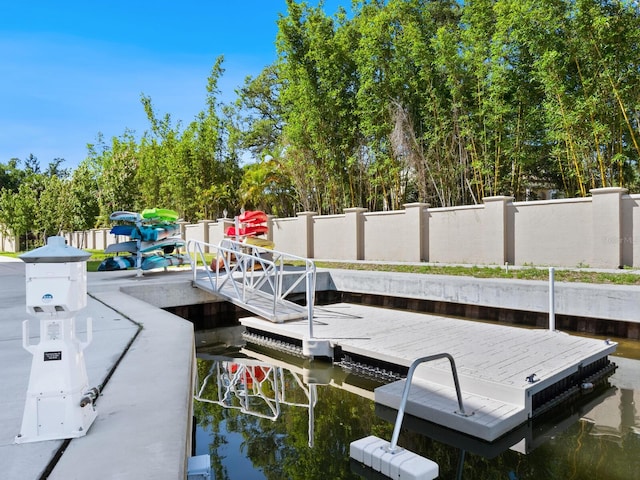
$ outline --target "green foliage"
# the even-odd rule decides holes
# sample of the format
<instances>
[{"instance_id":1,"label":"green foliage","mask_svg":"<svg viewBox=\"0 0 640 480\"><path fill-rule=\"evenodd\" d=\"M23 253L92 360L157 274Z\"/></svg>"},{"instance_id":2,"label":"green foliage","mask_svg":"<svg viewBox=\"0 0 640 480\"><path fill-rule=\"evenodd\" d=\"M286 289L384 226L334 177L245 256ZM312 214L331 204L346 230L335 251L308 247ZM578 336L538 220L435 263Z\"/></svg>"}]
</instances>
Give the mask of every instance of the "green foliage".
<instances>
[{"instance_id":1,"label":"green foliage","mask_svg":"<svg viewBox=\"0 0 640 480\"><path fill-rule=\"evenodd\" d=\"M121 136L89 145L87 159L72 176L60 167L62 159L55 159L43 170L35 156L0 164L0 222L5 230L38 237L56 230L107 226L109 212L159 206L174 208L188 222L220 217L225 209L234 216L241 208L259 208L279 216L290 216L301 210L341 214L346 207L365 207L372 211L402 208L406 202L424 201L435 207L480 203L485 196L510 195L520 200L549 189L559 190L561 196L586 196L593 187L622 186L632 190L640 187L640 12L636 2L600 0L469 0L356 0L329 17L322 6L289 0L279 20L276 40L277 60L238 89L235 103L220 105L218 83L224 73L222 56L216 59L207 81L203 110L185 127L168 113L158 115L149 96L141 95L141 103L150 124L142 135L126 130ZM40 194L46 208L55 213L55 220L40 211Z\"/></svg>"},{"instance_id":2,"label":"green foliage","mask_svg":"<svg viewBox=\"0 0 640 480\"><path fill-rule=\"evenodd\" d=\"M32 155L25 162L25 168L21 172L17 167L18 161L13 159L5 170L5 183L0 190L0 223L3 233L14 235L25 246L43 244L47 237L70 227L68 220L70 211L69 207L70 195L67 186L68 181L66 172L59 169L60 160L53 161L43 174L38 159Z\"/></svg>"}]
</instances>

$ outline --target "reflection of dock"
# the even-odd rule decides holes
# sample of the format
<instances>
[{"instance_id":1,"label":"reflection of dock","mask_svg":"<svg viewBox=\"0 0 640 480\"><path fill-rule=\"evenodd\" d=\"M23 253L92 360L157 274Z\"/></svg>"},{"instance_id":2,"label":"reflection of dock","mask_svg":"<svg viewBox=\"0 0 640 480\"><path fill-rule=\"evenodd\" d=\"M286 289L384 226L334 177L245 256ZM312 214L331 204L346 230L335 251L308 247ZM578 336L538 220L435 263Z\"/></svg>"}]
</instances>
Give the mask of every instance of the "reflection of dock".
<instances>
[{"instance_id":1,"label":"reflection of dock","mask_svg":"<svg viewBox=\"0 0 640 480\"><path fill-rule=\"evenodd\" d=\"M456 413L458 406L449 363L444 360L421 365L416 371L406 411L413 415L491 442L523 424L529 419L580 393L580 385L610 373L613 368L606 357L615 351L616 344L544 330L535 330L495 325L429 315L348 304L336 304L322 309L316 308L313 327L316 339L329 341L336 361L349 357L363 363L374 361L406 369L417 357L447 352L455 359L466 410L475 412L467 418ZM241 323L252 333L286 339L295 344L300 344L309 330L307 321L300 320L277 324L255 317L241 319ZM398 407L404 384L402 380L376 388L375 401L394 408Z\"/></svg>"}]
</instances>

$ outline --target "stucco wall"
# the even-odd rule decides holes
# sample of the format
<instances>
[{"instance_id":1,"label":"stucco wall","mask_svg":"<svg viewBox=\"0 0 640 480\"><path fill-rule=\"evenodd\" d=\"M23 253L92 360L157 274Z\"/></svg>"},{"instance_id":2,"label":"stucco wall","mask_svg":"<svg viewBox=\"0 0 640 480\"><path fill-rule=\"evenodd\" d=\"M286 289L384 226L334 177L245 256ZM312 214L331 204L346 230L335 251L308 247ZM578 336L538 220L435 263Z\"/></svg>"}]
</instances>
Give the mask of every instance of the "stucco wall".
<instances>
[{"instance_id":1,"label":"stucco wall","mask_svg":"<svg viewBox=\"0 0 640 480\"><path fill-rule=\"evenodd\" d=\"M364 245L364 258L371 260L388 260L394 257L398 261L409 261L406 257L406 248L404 248L405 241L412 235L416 234L413 228L404 222L406 216L403 211L392 211L390 212L373 212L364 214L364 236L368 239L373 239L373 241L366 241Z\"/></svg>"},{"instance_id":2,"label":"stucco wall","mask_svg":"<svg viewBox=\"0 0 640 480\"><path fill-rule=\"evenodd\" d=\"M346 215L331 215L327 216L314 216L313 229L314 248L315 258L319 258L343 260L349 259L347 252L347 244L351 239L351 231L349 231Z\"/></svg>"},{"instance_id":3,"label":"stucco wall","mask_svg":"<svg viewBox=\"0 0 640 480\"><path fill-rule=\"evenodd\" d=\"M305 217L299 216L297 217L289 218L273 219L270 229L271 238L275 245L276 250L285 252L302 257L307 257L306 244L306 221Z\"/></svg>"},{"instance_id":4,"label":"stucco wall","mask_svg":"<svg viewBox=\"0 0 640 480\"><path fill-rule=\"evenodd\" d=\"M640 226L640 195L629 195L622 198L622 214L621 249L621 254L623 265L640 265L640 233L637 227L634 232L634 226Z\"/></svg>"},{"instance_id":5,"label":"stucco wall","mask_svg":"<svg viewBox=\"0 0 640 480\"><path fill-rule=\"evenodd\" d=\"M591 262L592 240L591 199L572 199L566 200L531 202L515 202L510 209L510 213L513 217L512 264L521 265L529 264L536 265L561 265L572 266L587 265Z\"/></svg>"},{"instance_id":6,"label":"stucco wall","mask_svg":"<svg viewBox=\"0 0 640 480\"><path fill-rule=\"evenodd\" d=\"M308 258L335 260L356 260L494 265L527 265L573 267L617 268L621 266L640 267L640 195L629 195L623 188L605 188L591 190L592 196L587 198L525 202L514 202L512 197L486 197L481 205L446 208L430 208L424 203L407 204L403 210L387 212L368 212L363 208L349 208L341 215L318 215L314 212L302 212L291 218L268 218L269 238L274 241L276 250ZM223 238L226 227L233 223L229 218L183 225L184 240L196 240L216 245ZM122 239L107 234L103 241L104 229L88 232L74 232L66 235L70 244L81 248L98 249Z\"/></svg>"},{"instance_id":7,"label":"stucco wall","mask_svg":"<svg viewBox=\"0 0 640 480\"><path fill-rule=\"evenodd\" d=\"M13 237L3 235L0 231L0 251L7 252L16 252L18 247Z\"/></svg>"},{"instance_id":8,"label":"stucco wall","mask_svg":"<svg viewBox=\"0 0 640 480\"><path fill-rule=\"evenodd\" d=\"M491 227L482 223L484 206L472 206L470 207L462 207L429 209L429 261L441 263L486 263L483 261L482 234L483 230Z\"/></svg>"}]
</instances>

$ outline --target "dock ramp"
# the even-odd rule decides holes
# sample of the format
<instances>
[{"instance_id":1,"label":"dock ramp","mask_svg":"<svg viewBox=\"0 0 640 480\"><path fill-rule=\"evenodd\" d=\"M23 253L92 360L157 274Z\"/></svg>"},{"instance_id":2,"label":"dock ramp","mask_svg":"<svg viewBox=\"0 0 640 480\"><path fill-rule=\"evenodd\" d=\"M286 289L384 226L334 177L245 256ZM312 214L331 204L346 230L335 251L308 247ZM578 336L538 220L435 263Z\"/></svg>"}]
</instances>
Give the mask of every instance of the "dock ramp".
<instances>
[{"instance_id":1,"label":"dock ramp","mask_svg":"<svg viewBox=\"0 0 640 480\"><path fill-rule=\"evenodd\" d=\"M281 252L230 240L224 240L216 245L190 240L188 247L192 261L193 282L194 286L216 295L271 322L280 323L291 320L304 319L313 319L316 271L314 263L308 259ZM293 293L304 295L306 305L301 305L286 299ZM205 253L214 253L214 260L210 265L205 258Z\"/></svg>"}]
</instances>

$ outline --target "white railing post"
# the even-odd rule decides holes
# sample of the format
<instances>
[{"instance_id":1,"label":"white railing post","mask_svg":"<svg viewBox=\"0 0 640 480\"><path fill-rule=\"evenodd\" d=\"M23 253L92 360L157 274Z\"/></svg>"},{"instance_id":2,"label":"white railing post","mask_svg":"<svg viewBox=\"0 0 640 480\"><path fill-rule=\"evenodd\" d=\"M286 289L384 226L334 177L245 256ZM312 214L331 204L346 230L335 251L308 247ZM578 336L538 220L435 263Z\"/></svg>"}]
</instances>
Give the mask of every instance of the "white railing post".
<instances>
[{"instance_id":1,"label":"white railing post","mask_svg":"<svg viewBox=\"0 0 640 480\"><path fill-rule=\"evenodd\" d=\"M554 274L555 270L552 266L549 269L549 330L555 331L555 299Z\"/></svg>"},{"instance_id":2,"label":"white railing post","mask_svg":"<svg viewBox=\"0 0 640 480\"><path fill-rule=\"evenodd\" d=\"M314 338L313 327L313 291L315 287L313 284L312 272L307 264L308 270L306 274L306 292L307 312L309 324L309 337L310 339Z\"/></svg>"}]
</instances>

